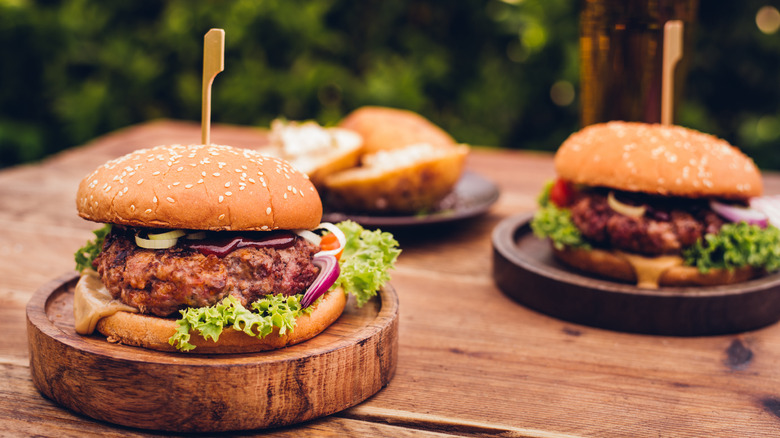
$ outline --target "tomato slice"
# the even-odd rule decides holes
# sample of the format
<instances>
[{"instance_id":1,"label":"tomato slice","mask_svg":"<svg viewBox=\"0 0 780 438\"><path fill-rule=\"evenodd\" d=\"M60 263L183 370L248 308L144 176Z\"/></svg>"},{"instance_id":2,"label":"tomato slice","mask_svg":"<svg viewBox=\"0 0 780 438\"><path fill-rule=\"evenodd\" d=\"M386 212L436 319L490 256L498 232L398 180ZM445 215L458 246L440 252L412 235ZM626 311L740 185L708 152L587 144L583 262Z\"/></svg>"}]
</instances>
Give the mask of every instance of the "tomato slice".
<instances>
[{"instance_id":1,"label":"tomato slice","mask_svg":"<svg viewBox=\"0 0 780 438\"><path fill-rule=\"evenodd\" d=\"M574 198L575 190L572 184L558 177L553 184L550 191L550 201L559 207L566 207L570 205Z\"/></svg>"},{"instance_id":2,"label":"tomato slice","mask_svg":"<svg viewBox=\"0 0 780 438\"><path fill-rule=\"evenodd\" d=\"M330 233L323 236L321 240L320 245L321 250L326 251L336 249L340 247L339 241L335 234ZM343 247L335 256L338 261L343 253Z\"/></svg>"}]
</instances>

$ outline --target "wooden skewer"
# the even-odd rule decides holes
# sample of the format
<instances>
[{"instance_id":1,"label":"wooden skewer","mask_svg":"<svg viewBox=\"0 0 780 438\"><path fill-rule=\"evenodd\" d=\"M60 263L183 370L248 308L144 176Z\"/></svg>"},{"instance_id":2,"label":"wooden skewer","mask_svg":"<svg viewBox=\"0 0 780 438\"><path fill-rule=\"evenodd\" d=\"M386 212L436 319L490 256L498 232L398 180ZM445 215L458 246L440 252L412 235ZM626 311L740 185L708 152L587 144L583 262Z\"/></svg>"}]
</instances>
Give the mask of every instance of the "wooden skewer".
<instances>
[{"instance_id":1,"label":"wooden skewer","mask_svg":"<svg viewBox=\"0 0 780 438\"><path fill-rule=\"evenodd\" d=\"M673 124L674 90L674 74L675 68L682 56L683 52L683 23L679 20L671 20L666 22L664 26L663 49L662 80L661 113L661 123L665 125Z\"/></svg>"},{"instance_id":2,"label":"wooden skewer","mask_svg":"<svg viewBox=\"0 0 780 438\"><path fill-rule=\"evenodd\" d=\"M223 29L211 29L205 34L204 39L203 81L202 87L202 144L210 144L210 125L211 103L211 86L216 75L224 70L224 45L225 33Z\"/></svg>"}]
</instances>

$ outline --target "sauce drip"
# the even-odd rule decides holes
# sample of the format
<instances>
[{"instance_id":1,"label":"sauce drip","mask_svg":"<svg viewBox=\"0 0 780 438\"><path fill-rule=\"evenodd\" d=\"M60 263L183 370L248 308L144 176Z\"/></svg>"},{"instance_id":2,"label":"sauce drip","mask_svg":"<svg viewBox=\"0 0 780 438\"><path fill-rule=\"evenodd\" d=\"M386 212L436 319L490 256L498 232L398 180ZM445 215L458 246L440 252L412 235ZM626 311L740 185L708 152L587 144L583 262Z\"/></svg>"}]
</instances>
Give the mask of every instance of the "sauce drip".
<instances>
[{"instance_id":1,"label":"sauce drip","mask_svg":"<svg viewBox=\"0 0 780 438\"><path fill-rule=\"evenodd\" d=\"M616 251L617 255L628 261L634 269L637 277L637 287L649 289L658 289L660 280L664 272L673 267L683 265L683 260L680 256L674 255L647 257Z\"/></svg>"},{"instance_id":2,"label":"sauce drip","mask_svg":"<svg viewBox=\"0 0 780 438\"><path fill-rule=\"evenodd\" d=\"M277 231L273 232L262 232L238 235L225 237L211 238L201 241L191 241L184 244L190 248L198 251L205 256L212 255L220 257L224 257L231 252L237 249L247 247L282 249L290 247L294 244L297 235L288 231Z\"/></svg>"}]
</instances>

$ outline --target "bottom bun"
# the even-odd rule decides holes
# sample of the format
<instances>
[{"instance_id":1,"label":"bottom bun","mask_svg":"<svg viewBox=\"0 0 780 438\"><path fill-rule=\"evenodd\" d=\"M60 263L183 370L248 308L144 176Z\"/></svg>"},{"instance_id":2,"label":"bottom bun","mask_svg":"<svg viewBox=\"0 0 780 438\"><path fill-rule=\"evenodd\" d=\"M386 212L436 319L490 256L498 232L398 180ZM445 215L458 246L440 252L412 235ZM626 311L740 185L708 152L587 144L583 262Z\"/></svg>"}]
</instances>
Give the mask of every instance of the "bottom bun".
<instances>
[{"instance_id":1,"label":"bottom bun","mask_svg":"<svg viewBox=\"0 0 780 438\"><path fill-rule=\"evenodd\" d=\"M197 347L191 352L205 354L222 354L255 352L277 349L305 341L316 336L337 320L344 310L347 298L342 288L338 288L326 293L311 312L297 318L295 329L280 336L278 327L274 327L273 332L263 338L257 338L231 328L224 329L217 342L205 339L199 333L192 333L189 342ZM124 344L162 351L179 351L168 343L169 338L178 330L177 320L121 311L110 316L99 319L96 329L105 336L109 342Z\"/></svg>"},{"instance_id":2,"label":"bottom bun","mask_svg":"<svg viewBox=\"0 0 780 438\"><path fill-rule=\"evenodd\" d=\"M639 280L635 266L627 257L615 252L597 249L590 250L569 248L561 250L553 248L553 252L557 259L565 264L585 272L608 278L636 284ZM696 286L716 286L743 282L763 274L763 270L747 266L730 270L726 269L712 269L706 273L702 273L697 267L676 265L664 269L657 278L657 285L647 284L637 286L648 288L662 286L673 287ZM652 263L653 258L644 258Z\"/></svg>"}]
</instances>

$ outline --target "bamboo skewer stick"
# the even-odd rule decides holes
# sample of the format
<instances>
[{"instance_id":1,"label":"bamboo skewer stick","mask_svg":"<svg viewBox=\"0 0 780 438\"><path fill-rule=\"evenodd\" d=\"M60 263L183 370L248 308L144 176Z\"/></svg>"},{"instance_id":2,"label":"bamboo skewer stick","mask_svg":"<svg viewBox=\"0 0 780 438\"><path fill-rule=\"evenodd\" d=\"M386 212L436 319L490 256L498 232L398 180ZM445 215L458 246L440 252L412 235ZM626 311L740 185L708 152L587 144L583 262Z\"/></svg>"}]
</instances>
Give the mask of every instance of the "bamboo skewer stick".
<instances>
[{"instance_id":1,"label":"bamboo skewer stick","mask_svg":"<svg viewBox=\"0 0 780 438\"><path fill-rule=\"evenodd\" d=\"M664 26L663 49L662 80L661 111L661 123L665 125L673 124L674 94L674 74L676 66L682 56L683 50L683 23L679 20L671 20L666 22Z\"/></svg>"},{"instance_id":2,"label":"bamboo skewer stick","mask_svg":"<svg viewBox=\"0 0 780 438\"><path fill-rule=\"evenodd\" d=\"M224 47L225 33L223 29L211 29L204 35L204 49L203 72L202 95L202 143L206 145L210 144L210 126L211 104L211 86L216 75L224 70Z\"/></svg>"}]
</instances>

